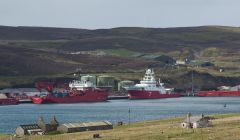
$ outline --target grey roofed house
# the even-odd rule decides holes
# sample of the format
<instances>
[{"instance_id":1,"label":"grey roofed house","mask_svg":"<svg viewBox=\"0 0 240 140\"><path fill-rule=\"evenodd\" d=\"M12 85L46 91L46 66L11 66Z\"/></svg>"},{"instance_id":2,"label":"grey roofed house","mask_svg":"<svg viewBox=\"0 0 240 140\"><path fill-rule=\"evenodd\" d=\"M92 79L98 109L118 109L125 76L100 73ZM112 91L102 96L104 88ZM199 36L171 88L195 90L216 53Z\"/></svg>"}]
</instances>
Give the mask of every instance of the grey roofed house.
<instances>
[{"instance_id":1,"label":"grey roofed house","mask_svg":"<svg viewBox=\"0 0 240 140\"><path fill-rule=\"evenodd\" d=\"M16 128L16 132L15 130L17 136L21 136L34 134L32 133L34 132L36 134L42 134L43 133L40 127L36 124L29 124L27 125L21 125Z\"/></svg>"},{"instance_id":2,"label":"grey roofed house","mask_svg":"<svg viewBox=\"0 0 240 140\"><path fill-rule=\"evenodd\" d=\"M65 123L60 125L57 129L59 131L64 133L68 133L79 132L85 131L102 130L113 129L113 125L109 122L107 121L101 121L97 122L88 122L82 123L84 122L80 123Z\"/></svg>"},{"instance_id":3,"label":"grey roofed house","mask_svg":"<svg viewBox=\"0 0 240 140\"><path fill-rule=\"evenodd\" d=\"M205 117L203 114L199 116L191 116L191 114L188 114L186 118L181 124L182 128L199 128L208 127L212 126L212 124L210 120L209 122L210 118L211 117Z\"/></svg>"},{"instance_id":4,"label":"grey roofed house","mask_svg":"<svg viewBox=\"0 0 240 140\"><path fill-rule=\"evenodd\" d=\"M17 136L30 135L40 135L51 132L56 131L58 126L59 126L59 122L57 120L55 116L53 116L51 122L48 124L47 124L44 122L43 117L40 117L37 122L37 124L33 124L21 125L16 128L16 132L15 130Z\"/></svg>"},{"instance_id":5,"label":"grey roofed house","mask_svg":"<svg viewBox=\"0 0 240 140\"><path fill-rule=\"evenodd\" d=\"M188 123L201 121L202 117L203 116L193 116L188 119L187 117L184 121L184 122L188 122Z\"/></svg>"},{"instance_id":6,"label":"grey roofed house","mask_svg":"<svg viewBox=\"0 0 240 140\"><path fill-rule=\"evenodd\" d=\"M48 133L54 131L56 131L58 126L59 126L59 122L57 120L55 116L54 115L50 123L49 124L44 122L43 117L40 117L37 122L37 125L41 128L44 133Z\"/></svg>"}]
</instances>

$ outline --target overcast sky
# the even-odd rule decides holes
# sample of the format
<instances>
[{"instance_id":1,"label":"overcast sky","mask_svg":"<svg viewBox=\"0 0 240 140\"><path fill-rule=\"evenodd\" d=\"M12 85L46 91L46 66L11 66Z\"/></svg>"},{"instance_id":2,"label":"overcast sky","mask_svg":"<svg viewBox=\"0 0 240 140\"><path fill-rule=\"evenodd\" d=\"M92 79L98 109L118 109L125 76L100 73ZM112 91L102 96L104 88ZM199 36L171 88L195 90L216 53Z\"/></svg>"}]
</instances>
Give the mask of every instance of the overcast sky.
<instances>
[{"instance_id":1,"label":"overcast sky","mask_svg":"<svg viewBox=\"0 0 240 140\"><path fill-rule=\"evenodd\" d=\"M128 26L149 27L181 27L190 26L213 25L240 26L240 0L0 0L0 25L17 26L37 26L81 28L93 29L102 28L107 28Z\"/></svg>"}]
</instances>

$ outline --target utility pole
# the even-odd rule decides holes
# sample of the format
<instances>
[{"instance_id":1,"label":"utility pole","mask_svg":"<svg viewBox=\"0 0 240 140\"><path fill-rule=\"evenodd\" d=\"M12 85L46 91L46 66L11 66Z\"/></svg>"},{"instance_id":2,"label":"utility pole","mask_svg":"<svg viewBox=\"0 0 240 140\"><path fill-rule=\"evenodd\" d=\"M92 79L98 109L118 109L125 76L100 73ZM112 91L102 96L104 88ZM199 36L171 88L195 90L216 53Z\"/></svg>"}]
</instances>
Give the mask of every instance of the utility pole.
<instances>
[{"instance_id":1,"label":"utility pole","mask_svg":"<svg viewBox=\"0 0 240 140\"><path fill-rule=\"evenodd\" d=\"M191 79L191 86L192 94L194 97L194 85L193 72L193 67L190 68L192 68Z\"/></svg>"},{"instance_id":2,"label":"utility pole","mask_svg":"<svg viewBox=\"0 0 240 140\"><path fill-rule=\"evenodd\" d=\"M129 107L128 114L128 122L129 120L128 124L130 125L130 114L131 112Z\"/></svg>"}]
</instances>

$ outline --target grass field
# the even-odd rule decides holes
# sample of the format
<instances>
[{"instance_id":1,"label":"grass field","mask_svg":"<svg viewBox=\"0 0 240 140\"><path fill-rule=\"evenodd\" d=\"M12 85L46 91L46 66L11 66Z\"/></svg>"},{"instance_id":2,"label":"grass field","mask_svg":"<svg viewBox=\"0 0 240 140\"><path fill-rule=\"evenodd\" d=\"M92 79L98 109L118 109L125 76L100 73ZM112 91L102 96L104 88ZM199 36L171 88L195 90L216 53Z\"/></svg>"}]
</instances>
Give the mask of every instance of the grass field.
<instances>
[{"instance_id":1,"label":"grass field","mask_svg":"<svg viewBox=\"0 0 240 140\"><path fill-rule=\"evenodd\" d=\"M30 136L16 139L23 140L32 140L30 139L37 140L88 140L93 139L93 134L100 134L102 140L236 140L240 138L240 114L225 114L223 115L212 115L215 119L211 121L213 122L213 127L206 128L192 129L181 129L180 124L183 118L174 118L159 120L141 122L133 123L129 125L117 126L112 130L96 131L67 134L52 135L38 136ZM3 140L10 138L10 135L0 135L0 139Z\"/></svg>"}]
</instances>

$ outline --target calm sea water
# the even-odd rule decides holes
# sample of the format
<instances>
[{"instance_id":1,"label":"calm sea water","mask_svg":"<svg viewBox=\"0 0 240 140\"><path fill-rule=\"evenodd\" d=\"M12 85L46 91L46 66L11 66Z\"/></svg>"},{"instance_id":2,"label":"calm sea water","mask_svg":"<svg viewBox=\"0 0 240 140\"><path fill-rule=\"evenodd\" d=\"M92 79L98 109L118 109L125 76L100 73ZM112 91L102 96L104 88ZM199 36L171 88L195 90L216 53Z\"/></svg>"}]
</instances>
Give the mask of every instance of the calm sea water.
<instances>
[{"instance_id":1,"label":"calm sea water","mask_svg":"<svg viewBox=\"0 0 240 140\"><path fill-rule=\"evenodd\" d=\"M69 122L77 122L92 121L107 120L113 123L117 123L118 121L122 121L128 124L129 118L129 108L130 110L130 121L132 122L165 118L185 115L189 112L193 114L202 114L200 113L208 114L231 113L240 113L240 97L202 97L204 98L196 97L184 97L180 98L149 100L112 100L107 102L101 103L95 103L63 104L52 104L44 105L26 104L22 104L14 106L0 106L0 133L14 133L15 129L18 125L35 123L39 116L43 116L47 123L54 114L60 123ZM227 106L223 107L225 103Z\"/></svg>"}]
</instances>

